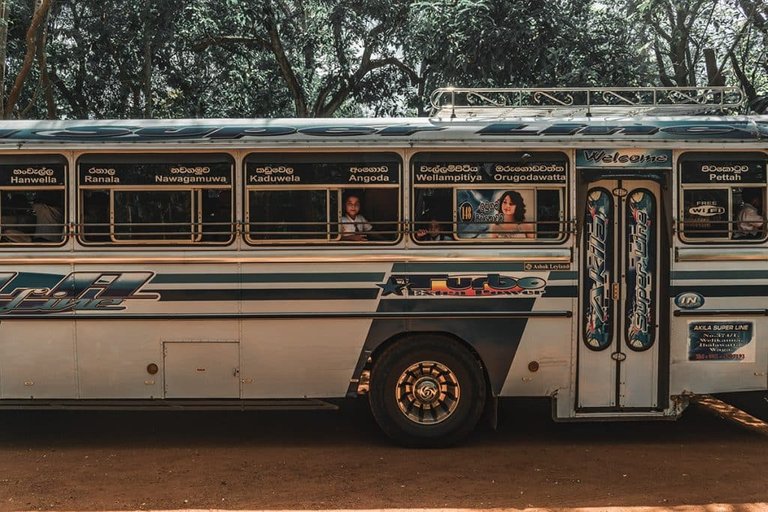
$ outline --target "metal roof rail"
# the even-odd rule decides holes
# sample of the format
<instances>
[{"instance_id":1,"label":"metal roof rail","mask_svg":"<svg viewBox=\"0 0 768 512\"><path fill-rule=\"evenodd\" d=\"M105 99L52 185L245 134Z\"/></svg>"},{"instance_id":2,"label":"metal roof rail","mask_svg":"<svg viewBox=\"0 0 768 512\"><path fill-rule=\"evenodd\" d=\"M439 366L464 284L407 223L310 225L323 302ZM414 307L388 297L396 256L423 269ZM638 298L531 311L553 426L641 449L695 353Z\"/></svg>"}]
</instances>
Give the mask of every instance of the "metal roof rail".
<instances>
[{"instance_id":1,"label":"metal roof rail","mask_svg":"<svg viewBox=\"0 0 768 512\"><path fill-rule=\"evenodd\" d=\"M551 88L470 88L448 87L435 90L430 96L431 119L452 119L524 117L632 116L637 115L683 115L736 113L744 104L747 97L739 87L605 87Z\"/></svg>"}]
</instances>

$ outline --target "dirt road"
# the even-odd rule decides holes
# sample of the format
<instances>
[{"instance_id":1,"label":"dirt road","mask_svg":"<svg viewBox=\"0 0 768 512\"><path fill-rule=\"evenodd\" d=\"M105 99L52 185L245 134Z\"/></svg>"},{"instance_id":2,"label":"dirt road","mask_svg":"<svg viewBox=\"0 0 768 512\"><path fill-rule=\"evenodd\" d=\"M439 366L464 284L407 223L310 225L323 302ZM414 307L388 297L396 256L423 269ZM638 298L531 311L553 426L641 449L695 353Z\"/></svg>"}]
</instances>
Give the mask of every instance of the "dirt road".
<instances>
[{"instance_id":1,"label":"dirt road","mask_svg":"<svg viewBox=\"0 0 768 512\"><path fill-rule=\"evenodd\" d=\"M441 450L408 450L395 447L378 431L363 402L350 404L338 412L216 412L212 413L184 412L0 412L0 510L52 509L65 510L196 508L257 508L532 507L675 505L768 502L768 440L698 411L689 411L679 422L616 424L557 424L550 421L547 401L505 401L499 431L482 427L461 447Z\"/></svg>"}]
</instances>

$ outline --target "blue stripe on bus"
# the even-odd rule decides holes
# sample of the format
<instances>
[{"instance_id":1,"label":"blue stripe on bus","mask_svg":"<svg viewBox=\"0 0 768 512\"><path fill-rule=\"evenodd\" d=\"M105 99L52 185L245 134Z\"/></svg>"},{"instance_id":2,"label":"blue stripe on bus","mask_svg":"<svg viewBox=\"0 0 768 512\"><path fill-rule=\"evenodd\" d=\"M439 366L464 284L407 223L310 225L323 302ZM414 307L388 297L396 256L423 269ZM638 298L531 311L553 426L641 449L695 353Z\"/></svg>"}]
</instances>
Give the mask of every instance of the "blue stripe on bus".
<instances>
[{"instance_id":1,"label":"blue stripe on bus","mask_svg":"<svg viewBox=\"0 0 768 512\"><path fill-rule=\"evenodd\" d=\"M47 288L52 288L62 280L65 276L61 274L53 274L29 272L22 272L15 275L15 278L12 280L14 288L34 288L38 289ZM0 288L9 283L10 281L5 282L7 283L0 283ZM4 293L10 293L14 290L4 290ZM12 271L10 274L14 274Z\"/></svg>"},{"instance_id":2,"label":"blue stripe on bus","mask_svg":"<svg viewBox=\"0 0 768 512\"><path fill-rule=\"evenodd\" d=\"M304 301L319 300L372 300L378 297L380 289L348 288L333 288L327 289L318 288L314 289L196 289L162 290L153 289L152 292L160 295L160 301L227 301L250 300L254 301L271 300L300 300Z\"/></svg>"},{"instance_id":3,"label":"blue stripe on bus","mask_svg":"<svg viewBox=\"0 0 768 512\"><path fill-rule=\"evenodd\" d=\"M681 293L691 292L695 292L707 297L768 297L768 286L764 285L745 285L713 286L688 285L684 286L672 286L670 289L671 296L675 296Z\"/></svg>"},{"instance_id":4,"label":"blue stripe on bus","mask_svg":"<svg viewBox=\"0 0 768 512\"><path fill-rule=\"evenodd\" d=\"M383 282L385 273L365 273L361 272L335 273L317 273L289 273L265 274L159 274L154 277L151 284L175 284L230 283L234 284L243 283L315 283L322 282L326 283L341 282Z\"/></svg>"},{"instance_id":5,"label":"blue stripe on bus","mask_svg":"<svg viewBox=\"0 0 768 512\"><path fill-rule=\"evenodd\" d=\"M716 279L768 279L768 270L709 270L705 271L675 271L671 272L671 280L678 280Z\"/></svg>"},{"instance_id":6,"label":"blue stripe on bus","mask_svg":"<svg viewBox=\"0 0 768 512\"><path fill-rule=\"evenodd\" d=\"M380 288L313 288L291 289L233 289L152 289L151 291L160 295L160 301L176 301L180 302L193 301L236 301L240 300L249 301L276 300L354 300L358 299L371 300L379 297ZM535 297L507 297L502 298L504 302L500 310L490 303L491 299L478 297L466 299L452 298L430 298L422 300L438 303L447 311L456 310L447 302L456 302L462 300L469 300L473 302L474 310L480 311L485 310L496 311L511 310L519 310L516 306L520 301ZM541 297L554 298L575 297L577 292L577 286L547 286ZM385 298L382 302L390 302L397 299L390 299ZM409 302L415 302L412 298Z\"/></svg>"},{"instance_id":7,"label":"blue stripe on bus","mask_svg":"<svg viewBox=\"0 0 768 512\"><path fill-rule=\"evenodd\" d=\"M542 297L549 298L577 297L578 288L575 286L547 286L544 290Z\"/></svg>"}]
</instances>

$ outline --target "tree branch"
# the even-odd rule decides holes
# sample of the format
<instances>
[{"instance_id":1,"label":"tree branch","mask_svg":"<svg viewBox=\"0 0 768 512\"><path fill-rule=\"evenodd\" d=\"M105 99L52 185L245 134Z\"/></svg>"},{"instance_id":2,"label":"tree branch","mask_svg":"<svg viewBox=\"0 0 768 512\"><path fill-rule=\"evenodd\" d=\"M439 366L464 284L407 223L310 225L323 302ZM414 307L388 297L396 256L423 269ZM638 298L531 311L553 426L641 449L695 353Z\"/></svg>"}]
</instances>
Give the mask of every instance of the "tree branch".
<instances>
[{"instance_id":1,"label":"tree branch","mask_svg":"<svg viewBox=\"0 0 768 512\"><path fill-rule=\"evenodd\" d=\"M757 97L757 93L754 87L740 66L732 48L728 55L730 58L734 72L739 80L740 83L746 94L749 101L753 101Z\"/></svg>"},{"instance_id":2,"label":"tree branch","mask_svg":"<svg viewBox=\"0 0 768 512\"><path fill-rule=\"evenodd\" d=\"M269 42L269 46L276 59L279 68L294 99L295 110L298 117L307 117L308 111L306 102L305 93L299 82L283 47L278 30L271 4L271 1L266 1L264 7L265 21Z\"/></svg>"},{"instance_id":3,"label":"tree branch","mask_svg":"<svg viewBox=\"0 0 768 512\"><path fill-rule=\"evenodd\" d=\"M659 76L660 80L665 87L674 87L675 85L671 79L666 71L663 59L663 56L660 50L657 41L654 44L654 53L659 71Z\"/></svg>"},{"instance_id":4,"label":"tree branch","mask_svg":"<svg viewBox=\"0 0 768 512\"><path fill-rule=\"evenodd\" d=\"M38 33L44 21L51 4L51 0L42 0L38 8L34 13L26 34L26 51L22 66L16 79L14 85L9 94L5 109L5 118L9 117L15 108L28 75L34 62L36 52Z\"/></svg>"},{"instance_id":5,"label":"tree branch","mask_svg":"<svg viewBox=\"0 0 768 512\"><path fill-rule=\"evenodd\" d=\"M252 47L258 47L269 50L271 49L269 40L257 37L233 36L211 36L199 41L192 45L192 49L195 51L200 51L213 46L219 46L236 45L240 44Z\"/></svg>"},{"instance_id":6,"label":"tree branch","mask_svg":"<svg viewBox=\"0 0 768 512\"><path fill-rule=\"evenodd\" d=\"M47 34L44 33L37 48L37 55L38 65L40 72L40 80L46 104L47 115L48 119L58 119L57 106L53 94L53 90L47 67L47 55L45 50L46 44Z\"/></svg>"}]
</instances>

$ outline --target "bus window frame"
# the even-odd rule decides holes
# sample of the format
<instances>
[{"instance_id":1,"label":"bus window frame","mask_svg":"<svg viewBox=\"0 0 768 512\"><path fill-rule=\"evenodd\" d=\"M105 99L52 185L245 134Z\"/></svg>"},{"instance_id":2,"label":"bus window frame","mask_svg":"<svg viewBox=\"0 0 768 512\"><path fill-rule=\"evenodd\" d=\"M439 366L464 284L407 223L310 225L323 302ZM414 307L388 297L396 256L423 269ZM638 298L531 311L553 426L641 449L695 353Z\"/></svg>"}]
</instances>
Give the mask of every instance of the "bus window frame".
<instances>
[{"instance_id":1,"label":"bus window frame","mask_svg":"<svg viewBox=\"0 0 768 512\"><path fill-rule=\"evenodd\" d=\"M20 165L63 165L63 184L54 186L42 186L30 188L22 185L18 186L0 186L0 201L4 192L63 191L62 216L62 229L61 242L51 242L37 241L23 242L1 241L5 227L2 223L2 213L0 209L0 247L12 248L19 247L29 248L34 247L57 248L67 245L72 237L72 231L68 221L70 200L69 193L69 179L70 165L65 155L53 153L40 154L6 155L0 156L0 164L4 164L6 159L16 161Z\"/></svg>"},{"instance_id":2,"label":"bus window frame","mask_svg":"<svg viewBox=\"0 0 768 512\"><path fill-rule=\"evenodd\" d=\"M243 215L243 223L245 227L243 231L244 240L247 244L252 246L275 245L282 245L286 243L317 244L327 245L331 239L330 235L331 231L330 227L333 223L330 219L331 215L330 206L330 200L332 189L324 188L319 185L314 185L298 186L289 188L285 187L265 186L261 186L245 187ZM269 240L263 239L255 239L251 237L253 232L250 227L252 223L251 216L251 202L249 198L251 192L262 192L265 191L285 192L290 191L316 191L325 193L325 200L326 222L318 222L318 227L321 223L326 225L325 232L327 238L301 239L273 239ZM310 233L321 235L320 231ZM265 224L268 222L262 222L259 224Z\"/></svg>"},{"instance_id":3,"label":"bus window frame","mask_svg":"<svg viewBox=\"0 0 768 512\"><path fill-rule=\"evenodd\" d=\"M733 219L736 213L733 203L734 188L759 188L763 190L763 218L767 219L766 211L768 200L768 152L759 150L749 151L702 151L683 151L678 155L676 163L677 182L678 220L677 236L681 243L688 245L701 245L705 244L716 245L758 245L765 244L768 240L768 229L764 230L763 237L754 239L744 238L734 238L738 221ZM726 236L714 237L697 237L693 238L686 236L685 223L685 192L700 190L719 190L727 190L728 218L723 223L727 225L728 232ZM762 183L684 183L682 165L687 161L706 161L708 156L711 162L724 161L762 161L766 167L766 181Z\"/></svg>"},{"instance_id":4,"label":"bus window frame","mask_svg":"<svg viewBox=\"0 0 768 512\"><path fill-rule=\"evenodd\" d=\"M109 206L110 228L109 233L110 239L109 244L118 245L134 244L139 245L156 244L157 240L121 240L116 232L117 224L115 220L116 206L115 194L122 192L186 192L190 194L190 240L178 239L180 240L159 240L163 245L167 244L171 245L184 244L198 244L202 239L202 203L201 198L203 189L199 188L190 189L160 188L154 188L150 190L144 188L127 187L123 188L113 188L109 190ZM178 235L175 233L159 233L150 233L154 236L173 235ZM158 223L152 223L148 226L154 226ZM177 234L179 235L186 234L185 232ZM139 226L146 224L136 224ZM125 234L124 236L134 236Z\"/></svg>"},{"instance_id":5,"label":"bus window frame","mask_svg":"<svg viewBox=\"0 0 768 512\"><path fill-rule=\"evenodd\" d=\"M565 245L572 234L568 227L573 224L570 218L570 195L573 165L569 153L561 150L521 151L441 151L418 151L409 158L410 180L410 224L414 227L410 231L410 241L422 246L434 246L440 244L455 246L464 244L473 245L493 245L520 246L528 244ZM559 192L561 202L560 207L561 218L557 223L561 226L557 238L542 238L538 236L531 238L479 238L471 239L458 237L457 193L459 189L466 190L492 190L511 189L511 187L526 190L555 190ZM474 184L460 183L417 184L414 179L415 173L414 169L419 155L431 156L436 154L447 159L449 155L457 157L455 161L483 161L483 163L497 163L493 157L521 153L543 158L543 162L550 162L556 159L565 165L566 181L562 184L523 184L499 182ZM417 190L422 189L452 189L452 233L443 233L449 236L450 240L419 240L416 236L416 227L427 221L416 220L416 212ZM538 226L538 221L526 221ZM469 160L474 155L478 157L474 160Z\"/></svg>"},{"instance_id":6,"label":"bus window frame","mask_svg":"<svg viewBox=\"0 0 768 512\"><path fill-rule=\"evenodd\" d=\"M77 204L77 222L76 237L79 244L85 247L117 247L140 246L171 247L224 247L232 245L237 240L235 201L236 187L236 160L230 152L201 153L197 152L175 153L157 153L137 152L135 153L84 153L78 156L74 166ZM124 240L116 239L114 191L127 192L174 191L191 193L190 214L190 238L182 240L142 239ZM126 185L102 184L80 185L80 172L83 159L87 162L89 158L103 159L112 164L125 164L172 163L175 157L182 159L187 158L187 164L226 163L229 167L230 184L226 186L189 184L151 186L145 185ZM204 221L202 195L204 190L214 190L229 191L229 215L231 228L228 239L223 241L204 241ZM99 241L89 241L85 239L85 207L82 192L87 190L99 190L109 193L108 232L102 233L109 236L109 240ZM197 223L193 218L197 206ZM218 157L223 161L214 161ZM164 234L157 232L157 237Z\"/></svg>"},{"instance_id":7,"label":"bus window frame","mask_svg":"<svg viewBox=\"0 0 768 512\"><path fill-rule=\"evenodd\" d=\"M264 184L248 185L248 158L258 159L278 155L273 152L250 152L242 157L243 241L250 247L289 246L337 247L386 246L396 246L404 240L404 231L401 227L405 225L403 206L403 196L405 192L403 155L394 151L336 151L326 152L314 150L313 151L282 154L283 162L277 157L273 164L286 165L293 163L345 163L354 161L352 155L370 155L391 158L392 163L396 165L397 183L392 184L316 183L289 186ZM326 238L271 240L253 240L249 235L250 211L249 192L256 190L324 190L327 194L326 208L328 212ZM343 197L346 190L364 191L373 189L396 190L397 199L396 212L397 218L391 221L385 221L366 219L374 227L378 224L396 224L399 228L393 240L343 240L340 227L336 236L331 236L333 225L340 226L343 213ZM331 206L330 193L338 193L337 212L330 211ZM326 162L315 158L329 157ZM337 215L337 220L330 218L333 214ZM299 162L292 162L292 157Z\"/></svg>"}]
</instances>

